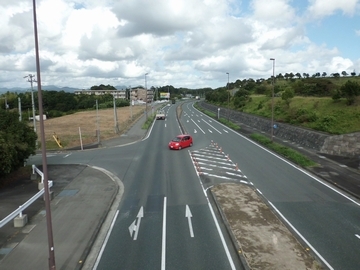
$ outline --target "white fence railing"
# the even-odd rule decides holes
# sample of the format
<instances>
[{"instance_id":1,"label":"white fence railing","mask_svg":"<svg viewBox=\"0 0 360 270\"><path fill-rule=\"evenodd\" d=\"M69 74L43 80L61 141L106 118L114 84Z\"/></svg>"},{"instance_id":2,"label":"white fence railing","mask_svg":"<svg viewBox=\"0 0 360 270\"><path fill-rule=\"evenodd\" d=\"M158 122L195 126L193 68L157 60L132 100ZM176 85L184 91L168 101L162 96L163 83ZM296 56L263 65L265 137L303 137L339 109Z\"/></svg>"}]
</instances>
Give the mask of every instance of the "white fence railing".
<instances>
[{"instance_id":1,"label":"white fence railing","mask_svg":"<svg viewBox=\"0 0 360 270\"><path fill-rule=\"evenodd\" d=\"M42 189L27 201L22 205L19 206L17 210L14 211L3 219L3 220L0 221L0 228L1 228L7 224L9 222L16 218L17 216L22 217L22 212L28 207L35 201L44 194L44 188L42 188ZM44 177L43 173L34 165L32 165L33 171L34 174L35 172L36 171L41 177L41 183L43 183ZM54 181L48 181L49 190L51 186L52 188L53 182Z\"/></svg>"}]
</instances>

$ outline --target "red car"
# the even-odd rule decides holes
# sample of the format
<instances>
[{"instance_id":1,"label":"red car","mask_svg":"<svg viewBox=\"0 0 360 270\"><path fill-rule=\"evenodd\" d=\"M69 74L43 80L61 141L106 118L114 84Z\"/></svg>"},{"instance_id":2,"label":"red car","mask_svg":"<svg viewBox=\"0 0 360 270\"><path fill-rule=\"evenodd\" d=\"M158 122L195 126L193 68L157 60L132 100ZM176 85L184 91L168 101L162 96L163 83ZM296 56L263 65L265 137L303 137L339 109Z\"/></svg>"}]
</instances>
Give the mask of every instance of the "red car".
<instances>
[{"instance_id":1,"label":"red car","mask_svg":"<svg viewBox=\"0 0 360 270\"><path fill-rule=\"evenodd\" d=\"M180 150L183 148L187 147L191 147L193 144L193 140L191 136L186 134L182 134L184 135L179 135L177 136L169 142L169 145L168 145L170 149L175 149Z\"/></svg>"}]
</instances>

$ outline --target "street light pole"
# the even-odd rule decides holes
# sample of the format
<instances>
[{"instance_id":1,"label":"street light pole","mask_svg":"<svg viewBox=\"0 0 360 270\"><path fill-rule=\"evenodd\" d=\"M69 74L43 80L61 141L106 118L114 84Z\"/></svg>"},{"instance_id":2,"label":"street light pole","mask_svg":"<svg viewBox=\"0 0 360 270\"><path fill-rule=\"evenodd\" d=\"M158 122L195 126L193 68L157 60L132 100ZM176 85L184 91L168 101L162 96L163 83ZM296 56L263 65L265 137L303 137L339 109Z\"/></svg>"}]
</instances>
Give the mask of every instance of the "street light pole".
<instances>
[{"instance_id":1,"label":"street light pole","mask_svg":"<svg viewBox=\"0 0 360 270\"><path fill-rule=\"evenodd\" d=\"M145 86L146 96L146 101L145 99L146 105L145 114L146 118L145 120L146 122L148 117L147 110L147 105L148 101L147 99L148 99L147 84L147 80L146 75L147 77L148 73L145 73Z\"/></svg>"},{"instance_id":2,"label":"street light pole","mask_svg":"<svg viewBox=\"0 0 360 270\"><path fill-rule=\"evenodd\" d=\"M28 82L30 82L31 86L31 92L32 106L33 122L34 129L35 133L37 132L36 127L35 110L34 99L33 86L33 82L38 82L34 79L32 79L36 76L32 74L28 74L30 75L24 76L24 78L28 78Z\"/></svg>"},{"instance_id":3,"label":"street light pole","mask_svg":"<svg viewBox=\"0 0 360 270\"><path fill-rule=\"evenodd\" d=\"M52 225L51 209L50 204L50 196L48 180L48 171L46 150L46 146L44 126L43 111L43 106L41 85L40 62L39 51L38 34L37 27L36 6L36 2L37 1L33 0L33 16L34 30L36 65L38 88L38 103L40 123L41 146L42 154L43 175L44 191L45 202L46 216L47 232L48 238L48 251L49 255L48 264L50 270L56 270L55 259L55 252L53 236Z\"/></svg>"},{"instance_id":4,"label":"street light pole","mask_svg":"<svg viewBox=\"0 0 360 270\"><path fill-rule=\"evenodd\" d=\"M228 90L228 120L229 122L230 108L229 107L230 99L229 84L229 72L225 73L228 75L228 82L227 86Z\"/></svg>"},{"instance_id":5,"label":"street light pole","mask_svg":"<svg viewBox=\"0 0 360 270\"><path fill-rule=\"evenodd\" d=\"M275 58L270 58L270 59L273 63L273 68L272 85L272 93L271 110L271 140L273 143L274 126L274 87L275 71Z\"/></svg>"}]
</instances>

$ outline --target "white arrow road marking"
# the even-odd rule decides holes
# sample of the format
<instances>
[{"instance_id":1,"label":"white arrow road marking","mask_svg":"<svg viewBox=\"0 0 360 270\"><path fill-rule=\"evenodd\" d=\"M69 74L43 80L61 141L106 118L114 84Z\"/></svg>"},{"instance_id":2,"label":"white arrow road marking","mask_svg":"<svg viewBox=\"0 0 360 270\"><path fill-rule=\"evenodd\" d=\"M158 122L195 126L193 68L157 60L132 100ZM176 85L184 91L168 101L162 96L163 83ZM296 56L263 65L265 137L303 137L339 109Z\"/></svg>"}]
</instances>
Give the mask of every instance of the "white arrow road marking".
<instances>
[{"instance_id":1,"label":"white arrow road marking","mask_svg":"<svg viewBox=\"0 0 360 270\"><path fill-rule=\"evenodd\" d=\"M132 237L132 233L135 232L133 240L137 240L138 232L140 227L141 219L144 216L143 207L142 205L137 215L137 217L132 223L129 227L130 236ZM136 222L137 220L137 224Z\"/></svg>"},{"instance_id":2,"label":"white arrow road marking","mask_svg":"<svg viewBox=\"0 0 360 270\"><path fill-rule=\"evenodd\" d=\"M188 218L188 222L189 226L190 234L191 237L194 237L193 229L191 220L192 216L192 214L188 205L186 205L185 217Z\"/></svg>"},{"instance_id":3,"label":"white arrow road marking","mask_svg":"<svg viewBox=\"0 0 360 270\"><path fill-rule=\"evenodd\" d=\"M132 235L133 233L136 229L136 223L135 225L136 221L136 218L129 227L129 230L131 238L132 238Z\"/></svg>"}]
</instances>

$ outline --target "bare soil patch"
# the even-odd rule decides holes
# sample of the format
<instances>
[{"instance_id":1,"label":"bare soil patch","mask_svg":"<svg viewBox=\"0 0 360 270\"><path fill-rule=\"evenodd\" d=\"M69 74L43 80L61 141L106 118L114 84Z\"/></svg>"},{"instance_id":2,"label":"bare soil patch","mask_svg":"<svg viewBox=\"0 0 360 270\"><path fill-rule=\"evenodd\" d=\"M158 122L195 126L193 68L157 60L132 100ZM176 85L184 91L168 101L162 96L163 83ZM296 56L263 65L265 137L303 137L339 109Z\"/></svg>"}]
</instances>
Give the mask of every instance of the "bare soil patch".
<instances>
[{"instance_id":1,"label":"bare soil patch","mask_svg":"<svg viewBox=\"0 0 360 270\"><path fill-rule=\"evenodd\" d=\"M80 132L81 134L82 142L84 145L97 142L97 135L96 130L100 129L100 139L105 140L119 136L125 132L137 118L141 117L145 110L145 105L139 105L137 106L116 108L117 116L117 120L119 132L115 133L115 117L114 108L98 110L98 114L95 110L79 112L69 115L56 118L52 118L44 121L44 128L46 144L47 149L60 149L52 135L56 135L60 139L61 145L65 148L75 147L80 145ZM37 121L37 131L38 139L40 142L40 123Z\"/></svg>"},{"instance_id":2,"label":"bare soil patch","mask_svg":"<svg viewBox=\"0 0 360 270\"><path fill-rule=\"evenodd\" d=\"M322 269L321 264L314 259L311 255L297 240L282 222L278 218L251 187L239 184L222 184L212 188L213 193L224 214L233 234L236 239L239 248L238 252L244 256L250 269L312 269Z\"/></svg>"}]
</instances>

